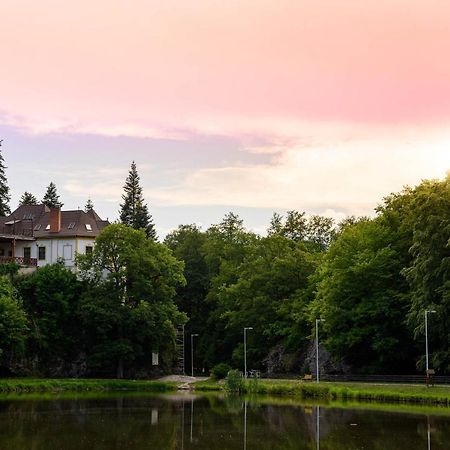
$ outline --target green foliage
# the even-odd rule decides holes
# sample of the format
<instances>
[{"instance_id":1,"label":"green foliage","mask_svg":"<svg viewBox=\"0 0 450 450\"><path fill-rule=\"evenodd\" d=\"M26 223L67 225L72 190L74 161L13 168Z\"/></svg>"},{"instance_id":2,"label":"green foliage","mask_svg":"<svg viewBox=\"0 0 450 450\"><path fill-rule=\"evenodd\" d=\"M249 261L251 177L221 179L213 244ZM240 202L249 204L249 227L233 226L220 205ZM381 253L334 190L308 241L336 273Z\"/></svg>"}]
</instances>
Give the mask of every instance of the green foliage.
<instances>
[{"instance_id":1,"label":"green foliage","mask_svg":"<svg viewBox=\"0 0 450 450\"><path fill-rule=\"evenodd\" d=\"M19 206L30 205L36 205L38 204L38 200L37 199L32 193L28 192L24 192L21 197L19 202Z\"/></svg>"},{"instance_id":2,"label":"green foliage","mask_svg":"<svg viewBox=\"0 0 450 450\"><path fill-rule=\"evenodd\" d=\"M144 200L142 188L140 185L140 180L135 162L133 160L124 188L124 193L122 196L123 202L120 206L120 219L123 224L128 225L137 230L141 229L145 230L147 236L153 239L156 239L156 231L152 220L152 216L149 214L148 207Z\"/></svg>"},{"instance_id":3,"label":"green foliage","mask_svg":"<svg viewBox=\"0 0 450 450\"><path fill-rule=\"evenodd\" d=\"M13 263L3 263L5 264L0 264L0 276L9 275L9 276L13 276L17 274L20 268L19 264Z\"/></svg>"},{"instance_id":4,"label":"green foliage","mask_svg":"<svg viewBox=\"0 0 450 450\"><path fill-rule=\"evenodd\" d=\"M30 318L30 332L27 345L28 353L39 355L40 365L44 371L49 364L59 359L69 361L78 355L77 351L80 340L80 324L76 321L80 295L83 291L83 284L77 279L76 275L61 264L54 264L39 268L35 273L17 280L17 287L24 301L24 307Z\"/></svg>"},{"instance_id":5,"label":"green foliage","mask_svg":"<svg viewBox=\"0 0 450 450\"><path fill-rule=\"evenodd\" d=\"M8 216L11 212L9 205L10 197L10 191L6 175L6 168L4 160L2 153L0 148L0 216ZM1 140L0 145L1 147Z\"/></svg>"},{"instance_id":6,"label":"green foliage","mask_svg":"<svg viewBox=\"0 0 450 450\"><path fill-rule=\"evenodd\" d=\"M412 262L409 267L405 268L404 273L411 288L411 310L409 315L410 323L413 327L417 337L423 336L424 321L423 317L425 309L435 309L438 313L430 317L431 324L430 331L430 339L434 349L432 357L433 367L448 372L450 368L450 352L448 344L450 340L450 175L443 182L434 181L425 181L411 193L410 209L413 215L411 256ZM421 367L425 368L422 362Z\"/></svg>"},{"instance_id":7,"label":"green foliage","mask_svg":"<svg viewBox=\"0 0 450 450\"><path fill-rule=\"evenodd\" d=\"M114 224L104 229L98 238L92 255L79 256L78 263L81 277L89 282L90 286L81 303L80 313L86 328L86 334L89 342L94 342L90 356L90 364L97 369L110 372L112 366L116 365L118 377L123 377L124 366L132 362L144 365L146 361L151 361L151 351L158 351L167 357L161 358L167 366L171 366L174 349L175 328L186 321L185 315L179 312L173 302L177 287L184 285L183 264L174 258L167 247L147 237L143 230L137 230L121 224Z\"/></svg>"},{"instance_id":8,"label":"green foliage","mask_svg":"<svg viewBox=\"0 0 450 450\"><path fill-rule=\"evenodd\" d=\"M307 219L305 212L292 210L287 212L286 218L277 213L273 214L268 231L268 235L279 235L297 242L302 242L309 246L313 251L322 251L326 250L334 239L336 234L334 219L317 215L313 215Z\"/></svg>"},{"instance_id":9,"label":"green foliage","mask_svg":"<svg viewBox=\"0 0 450 450\"><path fill-rule=\"evenodd\" d=\"M406 298L408 287L401 274L403 260L393 245L395 237L391 229L386 227L381 220L368 220L346 228L329 249L318 274L317 299L313 309L313 317L319 316L325 319L323 326L327 333L326 346L335 357L342 358L353 367L366 372L393 372L412 369L407 365L411 357L412 340L409 336L404 319L408 309Z\"/></svg>"},{"instance_id":10,"label":"green foliage","mask_svg":"<svg viewBox=\"0 0 450 450\"><path fill-rule=\"evenodd\" d=\"M18 297L17 292L8 278L1 276L0 279L0 367L5 367L9 363L12 356L23 351L26 337L27 327L27 318L21 302Z\"/></svg>"},{"instance_id":11,"label":"green foliage","mask_svg":"<svg viewBox=\"0 0 450 450\"><path fill-rule=\"evenodd\" d=\"M43 198L42 203L46 205L49 208L62 208L64 204L60 202L60 197L57 192L57 189L55 183L51 182L47 188L46 192Z\"/></svg>"},{"instance_id":12,"label":"green foliage","mask_svg":"<svg viewBox=\"0 0 450 450\"><path fill-rule=\"evenodd\" d=\"M231 366L225 363L220 363L216 365L211 369L211 376L215 379L217 380L224 379L232 368L231 367Z\"/></svg>"},{"instance_id":13,"label":"green foliage","mask_svg":"<svg viewBox=\"0 0 450 450\"><path fill-rule=\"evenodd\" d=\"M228 392L237 393L243 392L245 388L245 384L241 373L237 370L233 370L229 371L227 376L225 380L225 388Z\"/></svg>"}]
</instances>

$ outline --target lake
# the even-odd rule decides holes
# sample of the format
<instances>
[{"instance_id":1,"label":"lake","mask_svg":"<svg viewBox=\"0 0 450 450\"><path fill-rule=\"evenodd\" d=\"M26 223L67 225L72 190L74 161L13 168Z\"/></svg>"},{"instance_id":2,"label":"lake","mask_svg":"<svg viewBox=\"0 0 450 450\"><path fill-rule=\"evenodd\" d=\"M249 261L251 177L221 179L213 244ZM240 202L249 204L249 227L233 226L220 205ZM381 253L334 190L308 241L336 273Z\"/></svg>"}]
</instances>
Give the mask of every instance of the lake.
<instances>
[{"instance_id":1,"label":"lake","mask_svg":"<svg viewBox=\"0 0 450 450\"><path fill-rule=\"evenodd\" d=\"M91 394L55 397L44 395L0 397L0 450L94 450L133 449L260 450L290 449L327 450L416 450L450 450L450 409L419 409L409 412L400 407L401 412L377 405L345 407L341 405L316 405L302 404L292 399L259 397L248 399L218 395L197 396L186 394L161 395L121 394L95 396Z\"/></svg>"}]
</instances>

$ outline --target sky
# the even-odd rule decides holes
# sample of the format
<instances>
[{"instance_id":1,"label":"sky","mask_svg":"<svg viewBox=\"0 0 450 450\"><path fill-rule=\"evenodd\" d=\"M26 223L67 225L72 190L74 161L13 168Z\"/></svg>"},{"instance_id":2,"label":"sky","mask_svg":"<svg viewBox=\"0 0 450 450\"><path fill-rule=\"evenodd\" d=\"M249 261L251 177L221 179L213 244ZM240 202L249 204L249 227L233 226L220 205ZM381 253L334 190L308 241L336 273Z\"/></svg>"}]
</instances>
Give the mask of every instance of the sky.
<instances>
[{"instance_id":1,"label":"sky","mask_svg":"<svg viewBox=\"0 0 450 450\"><path fill-rule=\"evenodd\" d=\"M348 215L370 215L385 195L429 178L443 178L450 168L450 5L447 0L157 0L80 0L72 3L55 0L2 0L0 36L0 135L14 207L24 191L31 191L40 199L50 181L55 181L66 209L82 208L90 196L101 217L116 220L123 186L132 159L136 161L147 201L161 237L182 223L196 223L205 228L231 210L240 214L249 228L263 234L274 211L283 212L292 209L331 216L338 220Z\"/></svg>"}]
</instances>

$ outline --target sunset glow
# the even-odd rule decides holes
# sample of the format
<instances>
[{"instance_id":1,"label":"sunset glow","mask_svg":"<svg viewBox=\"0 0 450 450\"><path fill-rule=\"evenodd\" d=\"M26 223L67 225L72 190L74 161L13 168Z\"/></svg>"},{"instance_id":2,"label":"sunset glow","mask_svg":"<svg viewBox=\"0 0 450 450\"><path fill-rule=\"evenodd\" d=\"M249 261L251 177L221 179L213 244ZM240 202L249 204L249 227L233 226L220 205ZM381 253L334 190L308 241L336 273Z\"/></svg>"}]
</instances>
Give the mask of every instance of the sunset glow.
<instances>
[{"instance_id":1,"label":"sunset glow","mask_svg":"<svg viewBox=\"0 0 450 450\"><path fill-rule=\"evenodd\" d=\"M216 223L224 211L238 208L253 229L262 228L274 210L296 209L342 217L348 214L369 214L384 195L425 178L443 177L450 168L450 26L450 2L438 0L384 0L280 1L260 0L110 1L103 0L74 2L7 0L1 2L0 53L3 67L0 79L0 127L14 203L25 190L41 192L52 178L58 185L66 205L77 208L89 195L104 215L116 216L122 185L132 158L138 163L147 199L154 209L156 222L162 232L183 222ZM70 166L71 176L63 175Z\"/></svg>"}]
</instances>

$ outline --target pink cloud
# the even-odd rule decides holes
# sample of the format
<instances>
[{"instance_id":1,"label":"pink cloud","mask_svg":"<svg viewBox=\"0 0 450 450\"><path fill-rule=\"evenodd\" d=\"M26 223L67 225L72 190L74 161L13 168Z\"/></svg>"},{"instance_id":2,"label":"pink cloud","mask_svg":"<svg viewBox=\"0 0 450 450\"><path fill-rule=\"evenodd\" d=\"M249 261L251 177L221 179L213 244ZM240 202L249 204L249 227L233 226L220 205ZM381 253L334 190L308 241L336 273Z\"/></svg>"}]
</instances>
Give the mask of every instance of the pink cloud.
<instances>
[{"instance_id":1,"label":"pink cloud","mask_svg":"<svg viewBox=\"0 0 450 450\"><path fill-rule=\"evenodd\" d=\"M154 1L135 0L132 7L126 1L82 1L70 5L66 2L5 0L0 7L0 14L7 19L0 29L0 51L3 67L0 88L3 109L11 113L26 116L33 122L72 123L91 128L164 129L183 127L202 129L204 124L213 123L219 129L222 121L233 119L235 129L243 120L306 121L359 122L393 124L400 122L443 122L450 117L450 29L450 3L444 1L368 0L293 1L246 0L223 2L218 0Z\"/></svg>"}]
</instances>

